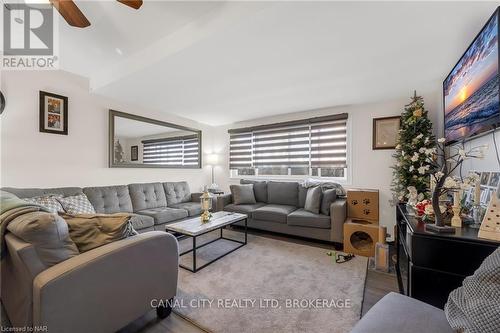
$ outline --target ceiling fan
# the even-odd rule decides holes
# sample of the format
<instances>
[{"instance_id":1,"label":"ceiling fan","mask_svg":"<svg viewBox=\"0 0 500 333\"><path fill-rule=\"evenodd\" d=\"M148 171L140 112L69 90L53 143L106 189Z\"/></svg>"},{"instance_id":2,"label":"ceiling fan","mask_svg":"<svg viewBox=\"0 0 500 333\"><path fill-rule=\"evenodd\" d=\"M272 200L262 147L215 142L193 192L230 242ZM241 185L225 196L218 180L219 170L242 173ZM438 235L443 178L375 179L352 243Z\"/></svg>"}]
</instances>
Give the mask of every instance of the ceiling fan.
<instances>
[{"instance_id":1,"label":"ceiling fan","mask_svg":"<svg viewBox=\"0 0 500 333\"><path fill-rule=\"evenodd\" d=\"M88 20L75 3L71 0L49 0L52 5L56 8L61 15L67 22L69 25L80 28L84 28L90 26L90 22ZM142 6L143 2L142 0L116 0L119 2L127 6L137 10Z\"/></svg>"}]
</instances>

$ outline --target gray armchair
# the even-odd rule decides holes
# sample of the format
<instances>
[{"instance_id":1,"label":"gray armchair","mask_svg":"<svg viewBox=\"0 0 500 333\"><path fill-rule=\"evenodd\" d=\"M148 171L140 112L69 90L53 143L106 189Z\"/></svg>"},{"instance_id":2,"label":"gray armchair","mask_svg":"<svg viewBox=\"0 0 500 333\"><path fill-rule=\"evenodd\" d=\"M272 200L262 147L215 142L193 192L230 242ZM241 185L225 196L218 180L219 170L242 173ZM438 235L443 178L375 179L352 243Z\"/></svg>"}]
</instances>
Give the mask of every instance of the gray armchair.
<instances>
[{"instance_id":1,"label":"gray armchair","mask_svg":"<svg viewBox=\"0 0 500 333\"><path fill-rule=\"evenodd\" d=\"M448 323L444 311L418 300L392 292L385 296L373 306L353 328L351 333L387 333L391 332L406 333L416 333L420 332L433 333L453 333L454 331Z\"/></svg>"},{"instance_id":2,"label":"gray armchair","mask_svg":"<svg viewBox=\"0 0 500 333\"><path fill-rule=\"evenodd\" d=\"M151 300L167 300L175 297L177 286L178 264L178 245L176 239L168 233L152 231L102 246L66 260L48 268L39 260L33 245L25 242L11 234L7 234L5 238L8 254L2 262L2 300L9 318L13 326L47 326L49 332L110 332L118 330L152 309ZM159 307L157 311L159 317L166 317L170 312L169 307Z\"/></svg>"}]
</instances>

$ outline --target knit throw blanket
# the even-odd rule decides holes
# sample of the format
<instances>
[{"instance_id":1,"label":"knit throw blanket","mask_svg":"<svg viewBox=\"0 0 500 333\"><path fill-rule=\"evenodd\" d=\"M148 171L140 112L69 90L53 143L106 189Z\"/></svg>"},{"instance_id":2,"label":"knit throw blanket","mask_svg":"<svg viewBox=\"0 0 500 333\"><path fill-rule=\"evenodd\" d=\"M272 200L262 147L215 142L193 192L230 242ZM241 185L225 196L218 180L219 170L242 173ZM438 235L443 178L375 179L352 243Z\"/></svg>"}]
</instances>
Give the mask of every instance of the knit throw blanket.
<instances>
[{"instance_id":1,"label":"knit throw blanket","mask_svg":"<svg viewBox=\"0 0 500 333\"><path fill-rule=\"evenodd\" d=\"M500 246L491 255L487 257L473 275L465 278L462 286L452 291L445 306L445 313L450 326L458 332L476 333L500 332Z\"/></svg>"},{"instance_id":2,"label":"knit throw blanket","mask_svg":"<svg viewBox=\"0 0 500 333\"><path fill-rule=\"evenodd\" d=\"M301 184L301 186L307 188L319 186L324 190L327 189L335 189L336 193L337 196L341 196L341 197L346 195L346 192L344 188L340 184L333 182L326 182L317 180L315 179L309 178L304 180Z\"/></svg>"},{"instance_id":3,"label":"knit throw blanket","mask_svg":"<svg viewBox=\"0 0 500 333\"><path fill-rule=\"evenodd\" d=\"M5 245L4 236L7 229L7 225L17 217L30 212L39 211L45 211L41 206L35 205L27 202L8 192L2 191L0 189L0 259L4 259L3 258L6 252Z\"/></svg>"}]
</instances>

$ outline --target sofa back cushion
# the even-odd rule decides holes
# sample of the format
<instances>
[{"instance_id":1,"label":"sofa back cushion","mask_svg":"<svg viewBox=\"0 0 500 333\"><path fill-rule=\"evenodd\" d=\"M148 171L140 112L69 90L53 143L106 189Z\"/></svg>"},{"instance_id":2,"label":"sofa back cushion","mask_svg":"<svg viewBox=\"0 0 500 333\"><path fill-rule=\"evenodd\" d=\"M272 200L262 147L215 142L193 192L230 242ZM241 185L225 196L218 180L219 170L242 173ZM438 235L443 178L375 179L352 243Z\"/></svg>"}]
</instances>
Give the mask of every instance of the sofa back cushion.
<instances>
[{"instance_id":1,"label":"sofa back cushion","mask_svg":"<svg viewBox=\"0 0 500 333\"><path fill-rule=\"evenodd\" d=\"M294 206L298 207L298 188L299 184L296 182L275 182L271 181L267 183L268 195L268 203L273 204L277 204Z\"/></svg>"},{"instance_id":2,"label":"sofa back cushion","mask_svg":"<svg viewBox=\"0 0 500 333\"><path fill-rule=\"evenodd\" d=\"M142 210L167 206L167 202L162 183L142 183L140 184L132 184L128 185L129 191L134 212Z\"/></svg>"},{"instance_id":3,"label":"sofa back cushion","mask_svg":"<svg viewBox=\"0 0 500 333\"><path fill-rule=\"evenodd\" d=\"M51 188L18 188L6 187L1 189L8 192L9 192L15 195L20 198L25 198L40 197L50 195L60 195L64 197L78 195L83 193L82 188L76 187Z\"/></svg>"},{"instance_id":4,"label":"sofa back cushion","mask_svg":"<svg viewBox=\"0 0 500 333\"><path fill-rule=\"evenodd\" d=\"M323 191L323 193L320 211L321 211L321 214L326 215L330 215L330 206L336 199L337 198L336 189L328 189Z\"/></svg>"},{"instance_id":5,"label":"sofa back cushion","mask_svg":"<svg viewBox=\"0 0 500 333\"><path fill-rule=\"evenodd\" d=\"M166 199L169 206L170 205L186 202L191 202L191 194L190 190L189 185L185 180L180 182L167 182L163 183L164 190L166 195Z\"/></svg>"},{"instance_id":6,"label":"sofa back cushion","mask_svg":"<svg viewBox=\"0 0 500 333\"><path fill-rule=\"evenodd\" d=\"M82 190L94 207L95 211L102 214L110 214L122 212L132 212L133 210L132 203L127 185L119 185L117 186L87 187Z\"/></svg>"},{"instance_id":7,"label":"sofa back cushion","mask_svg":"<svg viewBox=\"0 0 500 333\"><path fill-rule=\"evenodd\" d=\"M77 247L69 235L68 225L64 219L56 214L38 211L24 214L17 217L8 224L7 228L12 234L26 242L32 244L35 248L41 262L47 267L52 266L79 254Z\"/></svg>"},{"instance_id":8,"label":"sofa back cushion","mask_svg":"<svg viewBox=\"0 0 500 333\"><path fill-rule=\"evenodd\" d=\"M298 206L299 208L303 208L305 207L305 203L308 190L309 189L299 184L298 189Z\"/></svg>"},{"instance_id":9,"label":"sofa back cushion","mask_svg":"<svg viewBox=\"0 0 500 333\"><path fill-rule=\"evenodd\" d=\"M268 202L268 190L267 181L258 181L241 179L239 184L253 184L254 195L257 202L261 202L266 203Z\"/></svg>"}]
</instances>

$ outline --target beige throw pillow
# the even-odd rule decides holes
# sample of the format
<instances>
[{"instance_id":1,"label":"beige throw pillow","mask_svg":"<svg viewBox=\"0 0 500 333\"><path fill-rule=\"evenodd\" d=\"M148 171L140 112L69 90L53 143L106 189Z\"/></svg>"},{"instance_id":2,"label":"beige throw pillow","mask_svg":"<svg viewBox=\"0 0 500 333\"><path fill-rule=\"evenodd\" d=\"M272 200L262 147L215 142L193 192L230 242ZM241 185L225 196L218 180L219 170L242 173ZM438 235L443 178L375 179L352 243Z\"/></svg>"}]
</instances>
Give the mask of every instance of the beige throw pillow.
<instances>
[{"instance_id":1,"label":"beige throw pillow","mask_svg":"<svg viewBox=\"0 0 500 333\"><path fill-rule=\"evenodd\" d=\"M130 222L131 214L125 213L117 213L115 214L81 214L75 215L63 214L69 228L69 234L72 240L74 241L80 252L85 252L106 244L139 234L134 229Z\"/></svg>"}]
</instances>

